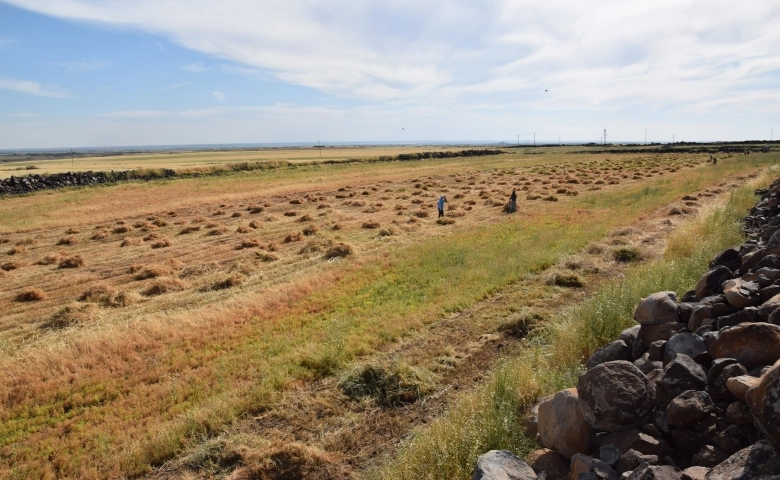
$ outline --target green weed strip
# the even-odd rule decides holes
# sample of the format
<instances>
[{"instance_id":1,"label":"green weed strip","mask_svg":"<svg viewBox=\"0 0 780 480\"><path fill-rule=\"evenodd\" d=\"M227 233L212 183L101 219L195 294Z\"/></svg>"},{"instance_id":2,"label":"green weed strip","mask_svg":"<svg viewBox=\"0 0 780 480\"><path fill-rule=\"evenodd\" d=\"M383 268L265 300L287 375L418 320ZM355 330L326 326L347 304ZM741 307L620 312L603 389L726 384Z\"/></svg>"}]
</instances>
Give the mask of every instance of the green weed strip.
<instances>
[{"instance_id":1,"label":"green weed strip","mask_svg":"<svg viewBox=\"0 0 780 480\"><path fill-rule=\"evenodd\" d=\"M261 410L273 404L273 393L284 390L291 381L332 374L352 360L394 341L449 312L458 311L526 275L541 271L620 224L624 224L686 192L717 182L722 171L699 169L700 175L660 179L650 188L642 186L600 193L597 198L587 195L521 222L508 222L455 235L389 253L386 259L353 268L331 287L281 307L281 313L265 312L215 323L170 344L163 333L141 332L128 349L78 351L78 358L42 369L16 369L4 388L0 453L8 476L97 478L120 475L138 475L176 455L193 436L208 435L245 413ZM558 369L534 389L522 389L525 396L570 383L577 368ZM563 363L578 351L577 362L595 347L578 345L550 358ZM523 398L510 405L499 397L499 410L527 403ZM385 392L388 405L406 393ZM532 376L554 371L537 363ZM538 350L539 361L547 361L548 353ZM532 337L537 343L546 337L539 332Z\"/></svg>"},{"instance_id":2,"label":"green weed strip","mask_svg":"<svg viewBox=\"0 0 780 480\"><path fill-rule=\"evenodd\" d=\"M527 343L516 356L503 362L484 386L458 400L445 415L418 431L401 449L394 459L368 472L367 479L408 479L417 478L440 479L471 478L478 457L489 450L507 450L522 457L539 448L533 431L528 434L525 427L528 410L539 398L576 385L583 370L583 362L597 350L620 336L621 332L635 324L633 316L638 302L653 292L674 290L680 296L696 283L716 253L745 241L739 224L746 211L755 203L754 188L768 184L770 176L776 176L776 169L772 168L757 179L731 192L723 203L702 215L671 238L662 260L636 265L628 269L624 277L604 284L586 301L537 326L527 337Z\"/></svg>"}]
</instances>

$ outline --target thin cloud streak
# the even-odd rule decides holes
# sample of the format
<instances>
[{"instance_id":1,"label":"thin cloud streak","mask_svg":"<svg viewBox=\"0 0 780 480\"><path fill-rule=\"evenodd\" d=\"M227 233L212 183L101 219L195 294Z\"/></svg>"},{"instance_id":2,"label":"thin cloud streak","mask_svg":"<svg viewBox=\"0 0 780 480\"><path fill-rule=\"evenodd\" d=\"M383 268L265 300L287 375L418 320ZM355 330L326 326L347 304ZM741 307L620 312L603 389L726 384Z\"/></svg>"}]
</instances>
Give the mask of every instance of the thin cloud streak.
<instances>
[{"instance_id":1,"label":"thin cloud streak","mask_svg":"<svg viewBox=\"0 0 780 480\"><path fill-rule=\"evenodd\" d=\"M69 97L69 95L56 86L44 86L37 82L26 80L4 79L0 79L0 89L4 89L27 94L44 97L63 98Z\"/></svg>"}]
</instances>

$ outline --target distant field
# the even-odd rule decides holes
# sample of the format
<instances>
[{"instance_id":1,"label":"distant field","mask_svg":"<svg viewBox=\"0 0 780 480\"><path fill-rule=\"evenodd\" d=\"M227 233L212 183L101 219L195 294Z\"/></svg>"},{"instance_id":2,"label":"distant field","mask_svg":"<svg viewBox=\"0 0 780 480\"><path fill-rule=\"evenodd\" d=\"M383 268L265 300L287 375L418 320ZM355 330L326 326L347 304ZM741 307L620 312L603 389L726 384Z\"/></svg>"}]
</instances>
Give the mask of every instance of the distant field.
<instances>
[{"instance_id":1,"label":"distant field","mask_svg":"<svg viewBox=\"0 0 780 480\"><path fill-rule=\"evenodd\" d=\"M394 156L405 153L415 153L425 151L459 151L465 148L428 146L426 147L336 147L314 148L271 148L259 150L204 151L134 154L85 157L77 156L73 158L57 159L48 158L0 163L0 178L28 174L59 173L71 171L99 171L165 168L177 170L206 167L245 162L281 162L304 163L337 160L377 158L383 156Z\"/></svg>"},{"instance_id":2,"label":"distant field","mask_svg":"<svg viewBox=\"0 0 780 480\"><path fill-rule=\"evenodd\" d=\"M701 189L724 192L726 175L744 176L778 160L778 154L728 155L712 167L708 155L680 153L578 154L548 148L489 157L336 165L319 163L223 175L43 192L0 200L0 368L0 478L99 478L140 475L171 458L196 439L213 434L234 419L278 405L279 393L313 380L333 376L355 359L367 357L441 318L474 304L498 289L544 269L610 231L672 201L682 214L696 212L696 204L679 200L684 194ZM309 162L319 158L319 151L276 151L181 154L75 160L94 170L129 168L183 168L215 162L266 161ZM369 158L405 152L394 148L325 150L322 158ZM519 196L519 212L510 216L501 210L514 188ZM437 221L435 200L444 193L449 200L445 222ZM74 169L60 161L57 168Z\"/></svg>"}]
</instances>

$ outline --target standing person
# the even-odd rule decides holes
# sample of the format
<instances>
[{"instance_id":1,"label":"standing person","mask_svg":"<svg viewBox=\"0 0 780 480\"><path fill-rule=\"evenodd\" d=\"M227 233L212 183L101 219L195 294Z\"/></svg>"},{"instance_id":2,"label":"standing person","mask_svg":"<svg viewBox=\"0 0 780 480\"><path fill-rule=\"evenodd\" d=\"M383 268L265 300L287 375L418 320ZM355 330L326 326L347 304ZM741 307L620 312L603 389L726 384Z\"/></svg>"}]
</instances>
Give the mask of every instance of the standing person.
<instances>
[{"instance_id":1,"label":"standing person","mask_svg":"<svg viewBox=\"0 0 780 480\"><path fill-rule=\"evenodd\" d=\"M440 218L444 216L444 203L448 203L446 197L447 196L442 195L438 200L437 204L438 210L438 217Z\"/></svg>"},{"instance_id":2,"label":"standing person","mask_svg":"<svg viewBox=\"0 0 780 480\"><path fill-rule=\"evenodd\" d=\"M517 208L517 195L515 190L513 190L509 200L509 203L505 206L504 211L507 213L515 213Z\"/></svg>"}]
</instances>

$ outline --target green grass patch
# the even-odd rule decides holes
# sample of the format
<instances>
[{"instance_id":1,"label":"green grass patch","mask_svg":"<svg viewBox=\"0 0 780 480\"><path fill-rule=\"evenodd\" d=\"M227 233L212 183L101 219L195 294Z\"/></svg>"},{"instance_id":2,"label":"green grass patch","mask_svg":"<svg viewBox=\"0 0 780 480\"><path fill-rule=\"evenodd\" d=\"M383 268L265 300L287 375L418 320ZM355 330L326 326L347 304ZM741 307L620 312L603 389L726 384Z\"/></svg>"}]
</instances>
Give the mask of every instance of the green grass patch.
<instances>
[{"instance_id":1,"label":"green grass patch","mask_svg":"<svg viewBox=\"0 0 780 480\"><path fill-rule=\"evenodd\" d=\"M727 202L707 212L671 239L664 258L656 262L630 267L623 279L603 284L586 302L563 312L533 332L530 344L499 366L486 384L459 398L446 414L431 424L417 431L414 437L402 447L394 459L368 472L367 479L409 479L416 478L443 479L470 478L477 457L491 449L506 449L523 456L536 447L535 442L524 435L521 425L523 411L541 396L575 385L584 360L599 347L617 338L622 330L634 324L633 313L639 300L651 293L662 290L675 290L680 294L693 287L712 256L722 249L741 243L744 239L739 228L739 221L756 199L752 184L738 189L730 195ZM761 177L761 184L768 183L769 175Z\"/></svg>"}]
</instances>

